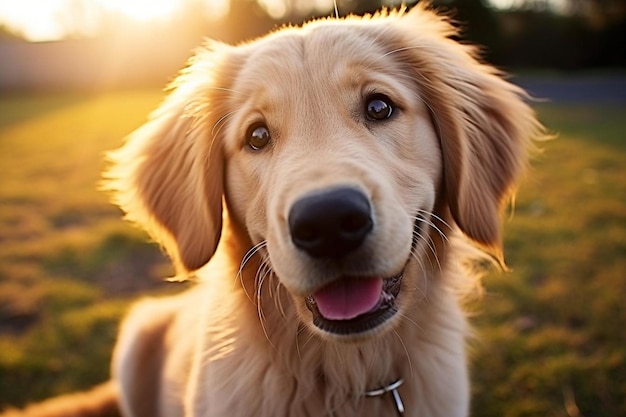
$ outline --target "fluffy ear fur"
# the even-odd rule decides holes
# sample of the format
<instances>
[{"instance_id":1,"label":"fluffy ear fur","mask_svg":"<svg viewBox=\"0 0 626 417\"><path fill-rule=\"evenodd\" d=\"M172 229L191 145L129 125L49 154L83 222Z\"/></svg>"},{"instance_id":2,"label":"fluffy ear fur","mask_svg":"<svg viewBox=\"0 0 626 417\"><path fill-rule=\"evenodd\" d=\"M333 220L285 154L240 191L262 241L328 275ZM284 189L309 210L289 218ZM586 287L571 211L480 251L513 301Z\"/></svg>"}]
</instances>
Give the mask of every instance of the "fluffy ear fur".
<instances>
[{"instance_id":1,"label":"fluffy ear fur","mask_svg":"<svg viewBox=\"0 0 626 417\"><path fill-rule=\"evenodd\" d=\"M444 18L419 5L398 20L403 39L393 50L401 60L409 64L411 75L417 82L420 93L431 110L440 137L444 167L444 190L452 216L462 232L503 264L500 218L501 207L511 197L518 178L525 168L530 140L542 131L533 111L525 102L526 95L521 89L502 79L497 70L478 61L473 47L460 44L451 38L457 35L455 28Z\"/></svg>"},{"instance_id":2,"label":"fluffy ear fur","mask_svg":"<svg viewBox=\"0 0 626 417\"><path fill-rule=\"evenodd\" d=\"M131 134L124 146L108 155L113 165L105 172L105 188L114 191L114 202L124 210L128 219L135 222L147 230L152 237L164 247L176 265L178 273L187 273L198 269L208 262L215 250L220 239L222 222L223 160L221 141L214 134L213 127L220 117L225 80L219 74L218 67L225 66L226 46L213 45L198 53L172 85L173 91L153 114L147 123Z\"/></svg>"}]
</instances>

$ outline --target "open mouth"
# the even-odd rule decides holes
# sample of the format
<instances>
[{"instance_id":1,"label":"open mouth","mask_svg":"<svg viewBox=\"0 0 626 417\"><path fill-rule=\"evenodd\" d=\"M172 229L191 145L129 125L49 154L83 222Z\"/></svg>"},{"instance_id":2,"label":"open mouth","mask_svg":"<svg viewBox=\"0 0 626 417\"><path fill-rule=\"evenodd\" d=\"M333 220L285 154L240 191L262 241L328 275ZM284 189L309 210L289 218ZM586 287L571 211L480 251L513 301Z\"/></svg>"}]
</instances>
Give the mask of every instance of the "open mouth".
<instances>
[{"instance_id":1,"label":"open mouth","mask_svg":"<svg viewBox=\"0 0 626 417\"><path fill-rule=\"evenodd\" d=\"M400 292L404 270L398 274L388 278L376 277L346 277L329 284L311 295L305 298L307 308L312 312L314 325L323 331L339 335L353 335L373 330L394 317L398 312L396 300ZM411 247L411 253L415 250L424 223L422 215L418 215L414 224L413 241Z\"/></svg>"},{"instance_id":2,"label":"open mouth","mask_svg":"<svg viewBox=\"0 0 626 417\"><path fill-rule=\"evenodd\" d=\"M346 335L362 333L372 330L389 320L397 313L396 299L400 291L403 274L403 272L386 279L378 277L366 278L344 278L330 284L306 298L306 304L313 316L313 324L321 330L339 335Z\"/></svg>"}]
</instances>

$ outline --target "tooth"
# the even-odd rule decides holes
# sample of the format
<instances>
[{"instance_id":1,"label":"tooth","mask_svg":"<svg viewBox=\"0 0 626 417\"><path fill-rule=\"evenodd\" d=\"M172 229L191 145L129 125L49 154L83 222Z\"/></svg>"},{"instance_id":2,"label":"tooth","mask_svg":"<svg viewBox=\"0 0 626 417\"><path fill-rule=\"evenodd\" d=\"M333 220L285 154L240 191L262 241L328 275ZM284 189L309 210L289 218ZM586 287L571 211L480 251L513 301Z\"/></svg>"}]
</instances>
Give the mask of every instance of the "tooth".
<instances>
[{"instance_id":1,"label":"tooth","mask_svg":"<svg viewBox=\"0 0 626 417\"><path fill-rule=\"evenodd\" d=\"M392 303L395 299L396 298L392 295L386 292L383 292L383 298L385 303Z\"/></svg>"}]
</instances>

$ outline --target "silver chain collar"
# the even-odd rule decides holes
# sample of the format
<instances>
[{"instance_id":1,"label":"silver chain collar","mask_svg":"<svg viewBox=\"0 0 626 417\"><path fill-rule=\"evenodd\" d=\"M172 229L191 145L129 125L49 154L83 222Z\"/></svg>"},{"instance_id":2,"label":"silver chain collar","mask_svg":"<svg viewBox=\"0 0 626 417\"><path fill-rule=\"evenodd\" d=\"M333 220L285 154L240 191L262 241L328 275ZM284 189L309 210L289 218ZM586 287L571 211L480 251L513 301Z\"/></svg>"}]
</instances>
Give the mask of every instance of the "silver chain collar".
<instances>
[{"instance_id":1,"label":"silver chain collar","mask_svg":"<svg viewBox=\"0 0 626 417\"><path fill-rule=\"evenodd\" d=\"M402 378L401 378L384 387L372 390L366 391L365 394L366 397L376 397L385 395L387 393L391 392L395 405L397 411L399 416L403 415L405 410L404 405L399 394L398 389L404 382Z\"/></svg>"}]
</instances>

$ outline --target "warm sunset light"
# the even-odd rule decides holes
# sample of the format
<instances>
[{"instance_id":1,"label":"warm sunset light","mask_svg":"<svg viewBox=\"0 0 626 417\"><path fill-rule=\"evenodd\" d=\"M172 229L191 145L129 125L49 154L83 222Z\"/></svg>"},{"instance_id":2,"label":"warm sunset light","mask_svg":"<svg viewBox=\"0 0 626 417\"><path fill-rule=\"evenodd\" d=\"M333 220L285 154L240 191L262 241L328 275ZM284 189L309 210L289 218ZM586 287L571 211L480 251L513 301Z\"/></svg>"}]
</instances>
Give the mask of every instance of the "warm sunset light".
<instances>
[{"instance_id":1,"label":"warm sunset light","mask_svg":"<svg viewBox=\"0 0 626 417\"><path fill-rule=\"evenodd\" d=\"M119 18L142 24L167 21L177 16L185 6L191 4L210 19L220 19L228 12L229 0L85 0L78 2L71 0L0 0L0 25L5 26L8 30L32 42L58 40L74 36L88 36L96 34L100 28L104 16Z\"/></svg>"},{"instance_id":2,"label":"warm sunset light","mask_svg":"<svg viewBox=\"0 0 626 417\"><path fill-rule=\"evenodd\" d=\"M127 24L144 27L148 24L170 22L191 10L194 15L202 15L209 20L216 21L227 16L231 5L244 0L0 0L0 26L11 32L32 42L52 41L70 38L90 37L101 33L103 25L118 21L122 24ZM270 18L278 20L290 15L304 16L322 13L333 13L336 4L340 15L344 4L357 3L353 0L255 0ZM519 8L534 3L530 0L488 0L489 5L497 9ZM554 12L565 13L572 2L568 0L546 0L538 3ZM384 0L380 3L393 7L401 4L402 0Z\"/></svg>"},{"instance_id":3,"label":"warm sunset light","mask_svg":"<svg viewBox=\"0 0 626 417\"><path fill-rule=\"evenodd\" d=\"M67 0L50 0L46 1L30 0L15 1L11 0L0 0L0 24L4 25L11 31L23 36L29 40L36 41L62 38L67 34L67 30L64 26L60 13L67 4Z\"/></svg>"},{"instance_id":4,"label":"warm sunset light","mask_svg":"<svg viewBox=\"0 0 626 417\"><path fill-rule=\"evenodd\" d=\"M102 7L121 14L138 21L144 21L166 19L176 12L180 7L182 1L176 0L94 0Z\"/></svg>"}]
</instances>

